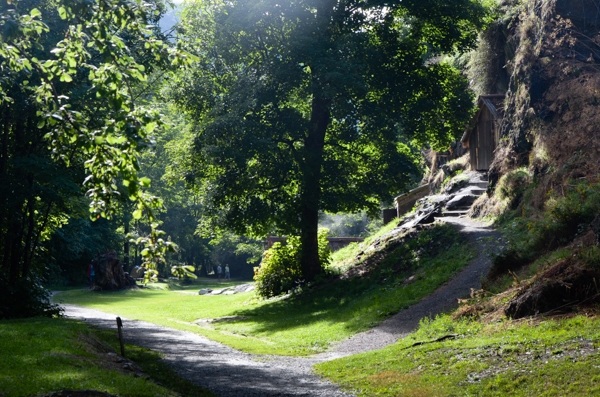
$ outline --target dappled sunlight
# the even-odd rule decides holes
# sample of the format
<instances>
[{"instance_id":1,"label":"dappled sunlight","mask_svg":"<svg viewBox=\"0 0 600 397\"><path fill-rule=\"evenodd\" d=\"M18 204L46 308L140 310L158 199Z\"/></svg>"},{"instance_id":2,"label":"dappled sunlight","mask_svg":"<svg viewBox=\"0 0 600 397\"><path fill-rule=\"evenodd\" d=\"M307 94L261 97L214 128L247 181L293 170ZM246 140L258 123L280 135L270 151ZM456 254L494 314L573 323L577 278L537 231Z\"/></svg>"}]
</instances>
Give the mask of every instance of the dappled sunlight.
<instances>
[{"instance_id":1,"label":"dappled sunlight","mask_svg":"<svg viewBox=\"0 0 600 397\"><path fill-rule=\"evenodd\" d=\"M433 230L431 235L392 250L380 264L372 269L369 277L331 280L328 284L315 286L296 295L268 300L259 300L251 293L212 296L184 294L172 291L147 289L100 293L85 291L71 291L56 295L59 301L95 308L127 318L140 320L194 332L247 351L271 354L305 355L321 352L328 349L331 343L345 339L375 326L385 319L414 304L433 291L451 277L472 259L473 253L470 247L459 243L463 237L450 227L441 227ZM445 252L426 251L434 237L437 242L444 241ZM202 319L214 319L231 316L246 317L227 321L197 324L193 322ZM416 278L410 283L404 282L412 274ZM433 252L434 258L422 252Z\"/></svg>"}]
</instances>

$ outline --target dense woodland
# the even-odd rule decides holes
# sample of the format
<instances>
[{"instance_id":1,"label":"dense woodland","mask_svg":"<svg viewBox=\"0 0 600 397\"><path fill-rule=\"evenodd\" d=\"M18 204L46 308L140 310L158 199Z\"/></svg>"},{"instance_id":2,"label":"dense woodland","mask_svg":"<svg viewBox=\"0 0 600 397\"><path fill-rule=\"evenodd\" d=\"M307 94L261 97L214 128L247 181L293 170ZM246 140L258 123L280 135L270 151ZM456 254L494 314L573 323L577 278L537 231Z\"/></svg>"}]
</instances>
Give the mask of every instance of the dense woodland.
<instances>
[{"instance_id":1,"label":"dense woodland","mask_svg":"<svg viewBox=\"0 0 600 397\"><path fill-rule=\"evenodd\" d=\"M182 7L179 23L163 32L158 23L173 4L158 0L145 3L123 0L75 1L21 1L2 2L1 80L0 227L0 281L5 309L16 301L32 304L25 296L43 296L43 285L84 282L87 263L99 252L110 248L122 255L125 271L140 265L146 269L146 279L196 273L207 276L216 264L231 263L234 275L252 277L250 260L260 258L260 240L270 234L299 236L301 244L299 263L304 280L311 281L323 271L317 245L318 227L336 214L349 214L341 224L357 236L366 231L365 217L378 218L381 207L419 182L424 170L421 147L443 148L458 137L473 111L473 94L464 75L448 57L475 48L478 33L492 15L483 3L474 0L381 2L377 1L305 1L281 4L275 1L187 2Z\"/></svg>"}]
</instances>

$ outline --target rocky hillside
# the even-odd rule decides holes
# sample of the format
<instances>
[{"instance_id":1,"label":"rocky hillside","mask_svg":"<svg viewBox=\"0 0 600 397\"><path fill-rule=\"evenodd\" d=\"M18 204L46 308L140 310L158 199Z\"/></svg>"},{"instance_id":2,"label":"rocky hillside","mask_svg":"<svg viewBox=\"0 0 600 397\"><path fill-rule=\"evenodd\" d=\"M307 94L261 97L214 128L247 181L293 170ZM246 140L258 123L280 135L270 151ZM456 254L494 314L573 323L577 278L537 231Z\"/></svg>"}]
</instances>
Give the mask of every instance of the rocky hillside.
<instances>
[{"instance_id":1,"label":"rocky hillside","mask_svg":"<svg viewBox=\"0 0 600 397\"><path fill-rule=\"evenodd\" d=\"M478 94L506 94L504 117L500 125L500 139L489 174L490 186L487 193L477 200L470 212L471 216L495 219L496 226L504 231L507 238L506 251L498 256L486 284L488 289L499 291L513 284L518 292L506 314L518 317L554 310L558 307L588 303L597 298L598 289L593 280L600 265L596 245L597 239L592 222L600 212L599 162L600 157L600 6L596 0L503 0L498 6L497 19L482 36L479 50L471 55L467 71Z\"/></svg>"},{"instance_id":2,"label":"rocky hillside","mask_svg":"<svg viewBox=\"0 0 600 397\"><path fill-rule=\"evenodd\" d=\"M524 166L538 185L535 196L542 197L549 192L568 186L574 180L586 179L591 183L597 183L600 139L600 8L595 0L553 0L515 1L503 1L499 10L504 17L491 26L484 38L483 47L495 46L493 59L505 61L500 69L490 68L487 89L501 91L505 88L507 93L505 116L501 126L501 142L490 172L491 180L497 183L501 177ZM546 199L539 198L534 201L537 209L541 209ZM503 85L508 76L508 87Z\"/></svg>"}]
</instances>

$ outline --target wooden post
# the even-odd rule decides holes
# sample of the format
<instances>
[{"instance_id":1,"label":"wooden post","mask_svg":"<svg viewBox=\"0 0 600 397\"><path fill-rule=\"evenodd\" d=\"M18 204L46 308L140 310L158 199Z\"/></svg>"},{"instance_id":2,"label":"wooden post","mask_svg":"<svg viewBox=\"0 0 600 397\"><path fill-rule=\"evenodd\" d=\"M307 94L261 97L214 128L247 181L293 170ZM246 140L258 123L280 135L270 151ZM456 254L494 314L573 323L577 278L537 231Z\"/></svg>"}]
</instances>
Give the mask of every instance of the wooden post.
<instances>
[{"instance_id":1,"label":"wooden post","mask_svg":"<svg viewBox=\"0 0 600 397\"><path fill-rule=\"evenodd\" d=\"M125 357L124 345L122 333L122 322L120 317L117 317L116 319L117 323L119 340L120 344L121 354L122 357Z\"/></svg>"}]
</instances>

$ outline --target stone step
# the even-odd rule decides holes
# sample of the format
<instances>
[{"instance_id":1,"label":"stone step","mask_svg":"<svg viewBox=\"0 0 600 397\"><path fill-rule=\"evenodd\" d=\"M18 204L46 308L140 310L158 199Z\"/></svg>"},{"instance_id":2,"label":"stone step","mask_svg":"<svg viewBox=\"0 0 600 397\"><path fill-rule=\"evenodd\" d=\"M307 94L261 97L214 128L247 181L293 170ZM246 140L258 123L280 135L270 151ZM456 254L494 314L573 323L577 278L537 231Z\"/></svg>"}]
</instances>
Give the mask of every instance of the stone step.
<instances>
[{"instance_id":1,"label":"stone step","mask_svg":"<svg viewBox=\"0 0 600 397\"><path fill-rule=\"evenodd\" d=\"M474 188L470 189L470 191L472 194L479 195L479 196L484 194L487 190L487 189L476 187L478 188Z\"/></svg>"},{"instance_id":2,"label":"stone step","mask_svg":"<svg viewBox=\"0 0 600 397\"><path fill-rule=\"evenodd\" d=\"M450 211L467 211L472 207L469 205L465 205L463 206L458 206L451 209Z\"/></svg>"},{"instance_id":3,"label":"stone step","mask_svg":"<svg viewBox=\"0 0 600 397\"><path fill-rule=\"evenodd\" d=\"M489 186L489 182L485 181L480 181L482 182L473 182L471 185L475 186L482 189L487 190L488 186Z\"/></svg>"},{"instance_id":4,"label":"stone step","mask_svg":"<svg viewBox=\"0 0 600 397\"><path fill-rule=\"evenodd\" d=\"M470 207L479 196L471 194L465 194L463 195L458 195L456 196L446 203L445 210L454 210L458 208L465 207Z\"/></svg>"},{"instance_id":5,"label":"stone step","mask_svg":"<svg viewBox=\"0 0 600 397\"><path fill-rule=\"evenodd\" d=\"M444 211L439 215L436 217L457 217L464 216L468 214L468 210L454 210L450 211Z\"/></svg>"}]
</instances>

